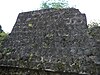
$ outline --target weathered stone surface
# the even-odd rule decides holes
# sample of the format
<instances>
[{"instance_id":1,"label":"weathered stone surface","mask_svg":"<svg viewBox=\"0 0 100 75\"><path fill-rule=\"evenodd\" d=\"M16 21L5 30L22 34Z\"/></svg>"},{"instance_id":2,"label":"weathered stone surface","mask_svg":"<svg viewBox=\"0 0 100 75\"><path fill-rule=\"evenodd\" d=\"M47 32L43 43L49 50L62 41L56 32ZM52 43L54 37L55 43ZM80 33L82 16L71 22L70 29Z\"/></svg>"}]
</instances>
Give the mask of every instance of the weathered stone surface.
<instances>
[{"instance_id":1,"label":"weathered stone surface","mask_svg":"<svg viewBox=\"0 0 100 75\"><path fill-rule=\"evenodd\" d=\"M94 75L96 69L95 68L95 64L93 59L91 59L91 57L95 57L96 52L95 49L96 49L94 40L91 38L87 32L88 30L85 13L83 14L77 9L71 8L67 8L69 9L47 9L43 10L33 11L28 12L20 13L14 26L11 33L6 41L3 45L3 49L1 50L0 51L4 56L0 61L0 65L6 65L22 67L26 68L43 69L50 69L56 71L65 71L83 73L88 73L92 75Z\"/></svg>"},{"instance_id":2,"label":"weathered stone surface","mask_svg":"<svg viewBox=\"0 0 100 75\"><path fill-rule=\"evenodd\" d=\"M70 72L54 71L44 70L38 69L40 70L34 69L24 68L12 67L4 66L0 66L0 75L88 75L86 74L80 74L73 72L70 73Z\"/></svg>"}]
</instances>

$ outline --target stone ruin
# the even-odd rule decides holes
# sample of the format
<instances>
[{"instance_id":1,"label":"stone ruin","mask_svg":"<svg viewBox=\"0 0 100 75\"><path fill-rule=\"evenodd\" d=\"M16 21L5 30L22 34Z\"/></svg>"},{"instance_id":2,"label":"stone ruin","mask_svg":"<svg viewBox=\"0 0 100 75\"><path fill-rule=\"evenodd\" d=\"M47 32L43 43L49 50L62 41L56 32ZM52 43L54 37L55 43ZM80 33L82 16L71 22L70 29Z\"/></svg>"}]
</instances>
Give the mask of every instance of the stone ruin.
<instances>
[{"instance_id":1,"label":"stone ruin","mask_svg":"<svg viewBox=\"0 0 100 75\"><path fill-rule=\"evenodd\" d=\"M2 49L0 49L0 65L2 66L17 67L22 68L37 69L55 71L69 72L84 73L91 75L96 75L96 64L95 66L96 58L96 50L95 41L88 33L88 28L87 24L86 15L82 13L77 9L73 8L69 8L65 9L45 9L34 11L27 12L23 12L19 14L16 22L11 32L6 40L3 44Z\"/></svg>"}]
</instances>

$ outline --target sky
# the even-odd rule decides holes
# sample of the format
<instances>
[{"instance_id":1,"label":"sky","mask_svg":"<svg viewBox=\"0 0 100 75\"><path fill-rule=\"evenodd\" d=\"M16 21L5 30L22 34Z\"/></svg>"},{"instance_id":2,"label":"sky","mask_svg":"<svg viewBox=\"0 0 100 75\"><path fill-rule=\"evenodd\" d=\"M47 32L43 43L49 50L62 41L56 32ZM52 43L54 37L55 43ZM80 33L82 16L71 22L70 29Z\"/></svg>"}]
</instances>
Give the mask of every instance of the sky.
<instances>
[{"instance_id":1,"label":"sky","mask_svg":"<svg viewBox=\"0 0 100 75\"><path fill-rule=\"evenodd\" d=\"M19 13L24 12L36 10L39 10L40 8L41 2L46 0L0 0L0 25L1 25L3 30L8 33L10 33L16 21L17 17ZM87 18L87 22L90 23L92 21L97 21L97 23L100 19L100 0L68 0L69 6L74 6L78 9L83 13L85 13Z\"/></svg>"}]
</instances>

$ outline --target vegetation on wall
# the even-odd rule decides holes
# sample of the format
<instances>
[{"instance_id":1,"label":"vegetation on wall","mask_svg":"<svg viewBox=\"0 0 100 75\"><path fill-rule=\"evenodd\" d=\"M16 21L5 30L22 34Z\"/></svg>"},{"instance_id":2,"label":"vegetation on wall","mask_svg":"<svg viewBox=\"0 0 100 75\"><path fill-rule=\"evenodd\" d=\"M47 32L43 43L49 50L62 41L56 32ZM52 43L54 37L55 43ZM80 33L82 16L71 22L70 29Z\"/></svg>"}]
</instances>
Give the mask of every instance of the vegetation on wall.
<instances>
[{"instance_id":1,"label":"vegetation on wall","mask_svg":"<svg viewBox=\"0 0 100 75\"><path fill-rule=\"evenodd\" d=\"M2 30L2 26L0 24L0 48L2 45L1 46L2 43L7 37L8 36L7 33L6 33Z\"/></svg>"}]
</instances>

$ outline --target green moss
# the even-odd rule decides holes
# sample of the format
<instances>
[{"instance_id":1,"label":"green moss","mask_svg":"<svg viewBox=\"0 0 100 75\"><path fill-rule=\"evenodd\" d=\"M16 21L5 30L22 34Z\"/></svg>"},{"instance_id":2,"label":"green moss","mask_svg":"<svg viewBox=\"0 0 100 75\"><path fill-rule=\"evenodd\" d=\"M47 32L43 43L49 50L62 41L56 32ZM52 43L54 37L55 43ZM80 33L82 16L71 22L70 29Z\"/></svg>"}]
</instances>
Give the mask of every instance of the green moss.
<instances>
[{"instance_id":1,"label":"green moss","mask_svg":"<svg viewBox=\"0 0 100 75\"><path fill-rule=\"evenodd\" d=\"M1 32L0 35L0 47L2 47L2 43L7 39L8 34L4 33L6 32Z\"/></svg>"},{"instance_id":2,"label":"green moss","mask_svg":"<svg viewBox=\"0 0 100 75\"><path fill-rule=\"evenodd\" d=\"M33 53L32 52L29 56L29 61L31 61L33 57Z\"/></svg>"},{"instance_id":3,"label":"green moss","mask_svg":"<svg viewBox=\"0 0 100 75\"><path fill-rule=\"evenodd\" d=\"M32 24L30 23L27 25L30 27L32 27Z\"/></svg>"},{"instance_id":4,"label":"green moss","mask_svg":"<svg viewBox=\"0 0 100 75\"><path fill-rule=\"evenodd\" d=\"M52 35L54 34L50 33L45 36L49 38L52 37L54 36Z\"/></svg>"},{"instance_id":5,"label":"green moss","mask_svg":"<svg viewBox=\"0 0 100 75\"><path fill-rule=\"evenodd\" d=\"M9 52L5 54L7 55L7 56L11 54L11 52Z\"/></svg>"},{"instance_id":6,"label":"green moss","mask_svg":"<svg viewBox=\"0 0 100 75\"><path fill-rule=\"evenodd\" d=\"M10 52L14 49L8 48L4 48L3 53L1 54L8 55L12 53Z\"/></svg>"},{"instance_id":7,"label":"green moss","mask_svg":"<svg viewBox=\"0 0 100 75\"><path fill-rule=\"evenodd\" d=\"M49 48L49 44L48 44L44 42L43 43L43 48Z\"/></svg>"},{"instance_id":8,"label":"green moss","mask_svg":"<svg viewBox=\"0 0 100 75\"><path fill-rule=\"evenodd\" d=\"M39 44L33 43L32 46L34 48L36 48L38 45Z\"/></svg>"},{"instance_id":9,"label":"green moss","mask_svg":"<svg viewBox=\"0 0 100 75\"><path fill-rule=\"evenodd\" d=\"M56 62L55 68L59 71L64 71L65 69L65 64L61 62L57 63Z\"/></svg>"}]
</instances>

